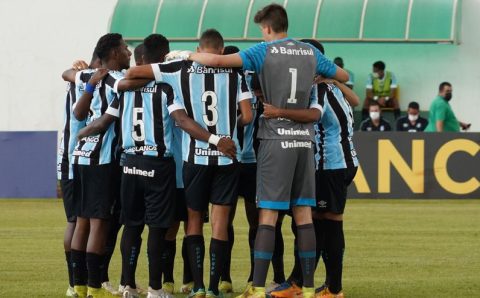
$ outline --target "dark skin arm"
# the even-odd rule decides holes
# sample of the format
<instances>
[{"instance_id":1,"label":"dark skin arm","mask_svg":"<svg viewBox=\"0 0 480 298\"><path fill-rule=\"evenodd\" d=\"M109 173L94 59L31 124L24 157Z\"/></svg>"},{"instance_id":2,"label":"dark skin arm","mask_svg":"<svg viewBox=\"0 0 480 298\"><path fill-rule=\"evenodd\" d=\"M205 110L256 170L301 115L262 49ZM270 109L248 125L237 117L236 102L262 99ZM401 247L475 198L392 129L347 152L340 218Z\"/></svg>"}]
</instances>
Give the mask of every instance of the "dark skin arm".
<instances>
[{"instance_id":1,"label":"dark skin arm","mask_svg":"<svg viewBox=\"0 0 480 298\"><path fill-rule=\"evenodd\" d=\"M239 103L239 106L241 114L239 116L237 120L237 122L240 126L244 126L250 123L253 119L253 115L250 102L250 99L245 99Z\"/></svg>"},{"instance_id":2,"label":"dark skin arm","mask_svg":"<svg viewBox=\"0 0 480 298\"><path fill-rule=\"evenodd\" d=\"M88 68L88 64L85 61L81 60L77 60L75 61L74 62L72 68L67 70L63 72L62 76L63 80L73 83L75 83L75 77L77 72Z\"/></svg>"},{"instance_id":3,"label":"dark skin arm","mask_svg":"<svg viewBox=\"0 0 480 298\"><path fill-rule=\"evenodd\" d=\"M83 120L87 117L90 107L91 101L93 97L93 93L84 92L80 98L77 102L73 112L76 119L79 120ZM100 69L89 79L89 84L96 86L108 73L108 69Z\"/></svg>"},{"instance_id":4,"label":"dark skin arm","mask_svg":"<svg viewBox=\"0 0 480 298\"><path fill-rule=\"evenodd\" d=\"M155 78L151 65L147 64L147 65L132 67L127 71L125 75L125 79L150 79L149 81L153 80Z\"/></svg>"},{"instance_id":5,"label":"dark skin arm","mask_svg":"<svg viewBox=\"0 0 480 298\"><path fill-rule=\"evenodd\" d=\"M268 119L275 118L284 118L300 123L309 123L316 122L320 118L321 114L320 110L314 108L304 109L284 109L275 107L272 105L264 103L264 109L263 116Z\"/></svg>"},{"instance_id":6,"label":"dark skin arm","mask_svg":"<svg viewBox=\"0 0 480 298\"><path fill-rule=\"evenodd\" d=\"M118 84L117 90L120 91L133 90L144 86L150 82L151 81L153 80L149 79L122 79Z\"/></svg>"},{"instance_id":7,"label":"dark skin arm","mask_svg":"<svg viewBox=\"0 0 480 298\"><path fill-rule=\"evenodd\" d=\"M80 130L77 136L78 140L80 140L87 136L96 135L107 130L108 128L116 119L114 116L105 113L105 114L88 125Z\"/></svg>"},{"instance_id":8,"label":"dark skin arm","mask_svg":"<svg viewBox=\"0 0 480 298\"><path fill-rule=\"evenodd\" d=\"M175 121L181 129L188 133L192 138L207 142L211 135L208 131L203 128L186 114L184 110L178 109L180 110L173 111L170 115ZM223 137L220 140L217 146L217 149L228 157L233 159L236 158L236 147L235 143L232 139Z\"/></svg>"}]
</instances>

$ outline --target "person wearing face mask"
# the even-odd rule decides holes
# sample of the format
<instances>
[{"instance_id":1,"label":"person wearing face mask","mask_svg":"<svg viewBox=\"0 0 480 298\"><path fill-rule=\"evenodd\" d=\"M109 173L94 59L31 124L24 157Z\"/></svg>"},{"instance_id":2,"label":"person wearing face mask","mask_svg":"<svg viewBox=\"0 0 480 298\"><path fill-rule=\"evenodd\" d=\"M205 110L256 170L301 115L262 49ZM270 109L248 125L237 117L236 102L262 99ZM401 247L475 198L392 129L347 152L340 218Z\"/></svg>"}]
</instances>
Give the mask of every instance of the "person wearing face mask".
<instances>
[{"instance_id":1,"label":"person wearing face mask","mask_svg":"<svg viewBox=\"0 0 480 298\"><path fill-rule=\"evenodd\" d=\"M396 123L396 131L415 132L424 131L428 124L428 120L420 116L419 108L419 104L413 101L409 103L407 113L409 115L399 118Z\"/></svg>"},{"instance_id":2,"label":"person wearing face mask","mask_svg":"<svg viewBox=\"0 0 480 298\"><path fill-rule=\"evenodd\" d=\"M400 110L398 98L396 98L397 80L393 72L385 71L386 66L383 61L378 61L373 64L373 73L368 76L366 87L366 96L362 112L362 118L365 119L368 117L368 113L369 107L372 102L377 102L381 108L393 108L395 118L400 117Z\"/></svg>"},{"instance_id":3,"label":"person wearing face mask","mask_svg":"<svg viewBox=\"0 0 480 298\"><path fill-rule=\"evenodd\" d=\"M380 107L378 103L374 101L370 104L369 109L369 118L368 118L361 123L360 128L361 131L391 131L391 126L389 122L381 117L381 112Z\"/></svg>"},{"instance_id":4,"label":"person wearing face mask","mask_svg":"<svg viewBox=\"0 0 480 298\"><path fill-rule=\"evenodd\" d=\"M439 92L437 96L433 101L430 107L429 112L429 123L425 130L425 131L430 132L459 132L461 127L463 131L469 128L471 124L458 121L451 107L449 102L452 97L452 85L448 82L442 82L439 86Z\"/></svg>"}]
</instances>

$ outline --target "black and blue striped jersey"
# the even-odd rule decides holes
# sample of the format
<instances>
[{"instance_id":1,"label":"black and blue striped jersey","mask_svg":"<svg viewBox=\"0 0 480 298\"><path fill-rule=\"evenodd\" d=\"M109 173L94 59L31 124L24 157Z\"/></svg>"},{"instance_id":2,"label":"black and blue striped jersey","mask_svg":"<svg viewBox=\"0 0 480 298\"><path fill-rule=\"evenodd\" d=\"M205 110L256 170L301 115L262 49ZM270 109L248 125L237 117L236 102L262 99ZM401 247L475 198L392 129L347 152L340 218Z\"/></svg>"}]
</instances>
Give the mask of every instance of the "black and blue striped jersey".
<instances>
[{"instance_id":1,"label":"black and blue striped jersey","mask_svg":"<svg viewBox=\"0 0 480 298\"><path fill-rule=\"evenodd\" d=\"M86 120L77 120L73 114L73 109L77 101L82 95L86 84L95 70L91 69L86 69L76 73L75 83L68 83L64 109L64 121L61 139L57 157L57 179L73 179L72 156L77 140L77 135L80 129L86 125Z\"/></svg>"},{"instance_id":2,"label":"black and blue striped jersey","mask_svg":"<svg viewBox=\"0 0 480 298\"><path fill-rule=\"evenodd\" d=\"M322 83L318 85L318 97L319 105L323 107L323 113L321 119L315 124L316 136L315 157L317 168L329 170L334 169L343 169L349 167L358 167L358 161L352 140L353 136L353 126L354 126L352 109L349 103L347 102L342 93L335 85Z\"/></svg>"},{"instance_id":3,"label":"black and blue striped jersey","mask_svg":"<svg viewBox=\"0 0 480 298\"><path fill-rule=\"evenodd\" d=\"M123 153L134 155L141 155L159 157L172 157L173 122L169 115L167 107L167 101L173 101L174 94L171 86L167 84L157 83L153 81L136 90L122 92L115 98L106 112L120 119L120 125L119 142Z\"/></svg>"},{"instance_id":4,"label":"black and blue striped jersey","mask_svg":"<svg viewBox=\"0 0 480 298\"><path fill-rule=\"evenodd\" d=\"M98 165L111 163L116 159L115 154L118 143L117 136L118 128L117 123L112 123L107 130L96 135L89 136L84 138L78 142L73 153L73 163L83 165ZM125 75L119 71L110 71L108 75L100 82L96 86L90 106L90 111L86 120L87 125L102 116L118 94L116 87L120 79Z\"/></svg>"},{"instance_id":5,"label":"black and blue striped jersey","mask_svg":"<svg viewBox=\"0 0 480 298\"><path fill-rule=\"evenodd\" d=\"M241 153L237 137L237 114L239 102L252 97L246 82L238 72L230 68L212 68L188 61L174 61L170 63L152 64L152 68L157 82L164 82L172 86L175 93L175 99L169 103L169 112L184 108L188 116L211 133L223 137L231 138L237 144L237 157ZM182 137L182 146L183 160L192 163L202 165L227 165L233 163L232 159L225 156L215 146L203 141L193 139L187 134Z\"/></svg>"}]
</instances>

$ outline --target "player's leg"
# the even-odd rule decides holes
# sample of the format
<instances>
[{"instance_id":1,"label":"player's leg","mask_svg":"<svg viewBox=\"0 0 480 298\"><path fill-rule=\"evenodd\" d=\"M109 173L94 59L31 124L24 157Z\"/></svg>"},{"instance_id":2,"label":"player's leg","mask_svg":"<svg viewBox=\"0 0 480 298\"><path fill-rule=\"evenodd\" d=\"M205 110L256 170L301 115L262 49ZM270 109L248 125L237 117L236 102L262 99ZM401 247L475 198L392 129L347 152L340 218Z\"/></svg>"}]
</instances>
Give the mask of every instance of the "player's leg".
<instances>
[{"instance_id":1,"label":"player's leg","mask_svg":"<svg viewBox=\"0 0 480 298\"><path fill-rule=\"evenodd\" d=\"M327 206L323 215L324 219L325 235L325 261L328 283L326 288L321 293L321 297L329 297L328 294L342 294L343 259L345 248L345 242L343 228L343 216L347 195L347 188L353 179L356 173L357 168L349 168L345 169L333 170L324 171L324 179L328 185L330 197L327 202Z\"/></svg>"},{"instance_id":2,"label":"player's leg","mask_svg":"<svg viewBox=\"0 0 480 298\"><path fill-rule=\"evenodd\" d=\"M144 186L145 216L145 222L149 228L149 234L147 242L147 249L149 273L149 295L155 297L167 294L162 289L162 258L165 248L165 237L168 229L172 224L174 217L174 207L176 194L175 179L175 164L172 157L161 160L148 156L144 156L140 159L144 161L141 169L150 173L154 173L153 177L149 177L145 176L141 177Z\"/></svg>"},{"instance_id":3,"label":"player's leg","mask_svg":"<svg viewBox=\"0 0 480 298\"><path fill-rule=\"evenodd\" d=\"M228 248L226 252L225 261L221 275L221 279L220 283L218 287L221 292L226 293L230 293L233 291L232 280L230 275L231 267L231 259L235 236L234 233L233 221L235 216L236 208L238 200L236 200L234 204L230 207L228 226Z\"/></svg>"},{"instance_id":4,"label":"player's leg","mask_svg":"<svg viewBox=\"0 0 480 298\"><path fill-rule=\"evenodd\" d=\"M165 248L164 252L162 256L162 264L161 266L163 274L163 283L162 288L168 293L173 294L175 289L173 276L175 256L176 254L176 236L178 232L180 226L180 222L176 217L175 220L172 224L167 231L165 239Z\"/></svg>"},{"instance_id":5,"label":"player's leg","mask_svg":"<svg viewBox=\"0 0 480 298\"><path fill-rule=\"evenodd\" d=\"M64 248L67 266L67 269L69 281L69 287L67 290L67 296L73 296L74 292L73 287L74 287L73 274L72 262L71 257L71 245L73 234L75 230L76 218L76 214L74 202L74 198L73 194L74 190L73 179L60 179L60 185L62 192L63 201L64 207L67 223L64 234Z\"/></svg>"},{"instance_id":6,"label":"player's leg","mask_svg":"<svg viewBox=\"0 0 480 298\"><path fill-rule=\"evenodd\" d=\"M273 281L270 287L271 288L270 292L275 288L281 284L285 282L284 259L283 261L284 255L284 243L282 231L282 224L286 213L284 211L280 211L275 228L275 246L272 258L273 277Z\"/></svg>"},{"instance_id":7,"label":"player's leg","mask_svg":"<svg viewBox=\"0 0 480 298\"><path fill-rule=\"evenodd\" d=\"M208 208L211 179L212 174L208 166L198 165L188 163L184 163L183 170L183 178L185 190L186 203L188 210L188 221L186 237L187 252L190 264L190 268L194 283L193 288L190 294L191 297L203 297L205 294L205 287L203 279L203 268L205 253L205 246L203 234L204 213Z\"/></svg>"}]
</instances>

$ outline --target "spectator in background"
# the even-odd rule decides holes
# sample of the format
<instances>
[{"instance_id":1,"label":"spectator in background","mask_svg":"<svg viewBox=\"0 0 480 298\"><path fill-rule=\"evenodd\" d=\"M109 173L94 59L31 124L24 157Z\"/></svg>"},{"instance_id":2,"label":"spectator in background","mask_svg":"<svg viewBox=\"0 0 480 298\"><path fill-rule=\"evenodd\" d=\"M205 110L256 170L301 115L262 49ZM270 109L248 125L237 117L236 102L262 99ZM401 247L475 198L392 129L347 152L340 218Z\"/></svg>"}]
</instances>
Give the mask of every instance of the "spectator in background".
<instances>
[{"instance_id":1,"label":"spectator in background","mask_svg":"<svg viewBox=\"0 0 480 298\"><path fill-rule=\"evenodd\" d=\"M458 132L460 129L460 127L464 130L468 129L471 125L471 124L458 121L449 103L452 97L452 85L448 82L442 82L439 86L439 93L433 101L430 107L429 114L429 123L425 130L425 131L430 132Z\"/></svg>"},{"instance_id":2,"label":"spectator in background","mask_svg":"<svg viewBox=\"0 0 480 298\"><path fill-rule=\"evenodd\" d=\"M342 58L340 57L336 57L333 61L337 66L345 70L349 75L349 80L344 84L346 85L351 89L353 89L354 85L354 75L350 70L346 69L344 69L344 63Z\"/></svg>"},{"instance_id":3,"label":"spectator in background","mask_svg":"<svg viewBox=\"0 0 480 298\"><path fill-rule=\"evenodd\" d=\"M373 101L369 107L369 118L368 118L361 123L360 128L361 131L391 131L391 127L389 122L381 117L381 112L379 104L375 101Z\"/></svg>"},{"instance_id":4,"label":"spectator in background","mask_svg":"<svg viewBox=\"0 0 480 298\"><path fill-rule=\"evenodd\" d=\"M428 124L428 120L420 116L419 105L417 102L414 101L409 103L407 111L407 116L402 117L397 120L396 125L396 130L398 131L411 132L415 132L424 131Z\"/></svg>"},{"instance_id":5,"label":"spectator in background","mask_svg":"<svg viewBox=\"0 0 480 298\"><path fill-rule=\"evenodd\" d=\"M396 98L397 80L394 74L389 71L385 71L386 64L382 61L378 61L373 64L373 73L369 74L366 86L366 97L362 111L362 115L364 119L368 116L368 110L371 103L376 102L383 108L387 107L389 108L393 108L395 118L400 117L400 111L398 98Z\"/></svg>"}]
</instances>

